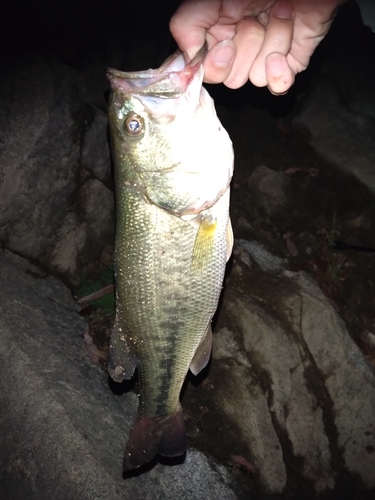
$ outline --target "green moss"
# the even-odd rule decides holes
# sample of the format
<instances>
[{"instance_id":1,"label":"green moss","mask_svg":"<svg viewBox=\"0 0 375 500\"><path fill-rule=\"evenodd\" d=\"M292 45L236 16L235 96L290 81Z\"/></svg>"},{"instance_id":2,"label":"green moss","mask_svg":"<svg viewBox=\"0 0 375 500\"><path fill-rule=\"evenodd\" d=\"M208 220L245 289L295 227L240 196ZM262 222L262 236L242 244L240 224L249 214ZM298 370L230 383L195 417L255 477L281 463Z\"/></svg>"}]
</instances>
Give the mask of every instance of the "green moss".
<instances>
[{"instance_id":1,"label":"green moss","mask_svg":"<svg viewBox=\"0 0 375 500\"><path fill-rule=\"evenodd\" d=\"M105 268L97 277L88 276L83 278L80 287L76 291L77 300L100 290L109 285L114 285L114 278L113 269ZM114 289L111 292L96 300L90 301L90 304L101 309L104 314L115 314L115 300Z\"/></svg>"}]
</instances>

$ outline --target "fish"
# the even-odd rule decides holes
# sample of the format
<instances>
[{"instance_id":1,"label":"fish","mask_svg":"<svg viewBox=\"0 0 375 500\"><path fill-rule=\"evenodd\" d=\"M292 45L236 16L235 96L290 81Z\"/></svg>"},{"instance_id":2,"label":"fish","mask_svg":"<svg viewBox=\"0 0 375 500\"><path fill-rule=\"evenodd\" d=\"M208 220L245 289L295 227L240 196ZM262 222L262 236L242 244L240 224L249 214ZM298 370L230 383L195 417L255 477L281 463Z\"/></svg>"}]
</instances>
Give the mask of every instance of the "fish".
<instances>
[{"instance_id":1,"label":"fish","mask_svg":"<svg viewBox=\"0 0 375 500\"><path fill-rule=\"evenodd\" d=\"M212 343L211 321L216 310L222 288L226 264L232 251L233 237L229 214L230 182L232 177L234 156L232 142L217 116L213 101L202 84L205 48L190 61L185 61L185 55L178 51L166 60L160 68L134 72L124 72L109 68L108 73L111 89L108 111L110 136L115 178L116 218L115 261L116 315L110 343L109 374L116 383L131 378L137 369L140 405L126 445L123 464L124 473L150 462L157 456L174 457L186 454L186 435L180 397L181 389L189 369L195 376L208 364Z\"/></svg>"}]
</instances>

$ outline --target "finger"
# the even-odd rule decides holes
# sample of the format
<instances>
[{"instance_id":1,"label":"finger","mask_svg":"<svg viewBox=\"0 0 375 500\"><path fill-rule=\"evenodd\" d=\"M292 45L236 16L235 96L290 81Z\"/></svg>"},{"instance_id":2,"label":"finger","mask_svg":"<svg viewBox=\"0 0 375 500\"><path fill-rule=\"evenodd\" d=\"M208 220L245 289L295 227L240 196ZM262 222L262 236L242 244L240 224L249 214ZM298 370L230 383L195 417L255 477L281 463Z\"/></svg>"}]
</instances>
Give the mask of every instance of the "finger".
<instances>
[{"instance_id":1,"label":"finger","mask_svg":"<svg viewBox=\"0 0 375 500\"><path fill-rule=\"evenodd\" d=\"M249 72L249 78L254 85L261 87L268 85L267 76L278 79L278 81L282 80L283 75L280 75L280 69L286 70L284 62L276 58L270 59L269 72L267 75L266 64L266 60L267 56L274 53L278 53L285 56L289 53L291 47L293 36L293 12L291 4L284 0L279 0L273 7L270 12L263 44ZM286 76L286 80L290 78L290 70Z\"/></svg>"},{"instance_id":2,"label":"finger","mask_svg":"<svg viewBox=\"0 0 375 500\"><path fill-rule=\"evenodd\" d=\"M265 34L265 28L254 18L245 18L237 24L236 34L233 38L236 48L236 52L237 54L232 66L230 73L224 82L227 87L234 89L236 89L242 86L248 81L250 69L262 46Z\"/></svg>"},{"instance_id":3,"label":"finger","mask_svg":"<svg viewBox=\"0 0 375 500\"><path fill-rule=\"evenodd\" d=\"M179 47L181 51L186 52L191 60L203 45L205 41L207 30L216 24L219 18L221 0L185 0L180 6L172 17L169 26L171 33Z\"/></svg>"},{"instance_id":4,"label":"finger","mask_svg":"<svg viewBox=\"0 0 375 500\"><path fill-rule=\"evenodd\" d=\"M275 52L267 56L265 64L266 66L266 75L267 85L272 94L279 95L285 94L294 83L295 77L295 72L290 67L286 58L283 54Z\"/></svg>"},{"instance_id":5,"label":"finger","mask_svg":"<svg viewBox=\"0 0 375 500\"><path fill-rule=\"evenodd\" d=\"M215 44L207 54L204 61L204 81L207 83L220 83L225 81L229 74L236 54L236 48L234 42L231 40L225 40Z\"/></svg>"}]
</instances>

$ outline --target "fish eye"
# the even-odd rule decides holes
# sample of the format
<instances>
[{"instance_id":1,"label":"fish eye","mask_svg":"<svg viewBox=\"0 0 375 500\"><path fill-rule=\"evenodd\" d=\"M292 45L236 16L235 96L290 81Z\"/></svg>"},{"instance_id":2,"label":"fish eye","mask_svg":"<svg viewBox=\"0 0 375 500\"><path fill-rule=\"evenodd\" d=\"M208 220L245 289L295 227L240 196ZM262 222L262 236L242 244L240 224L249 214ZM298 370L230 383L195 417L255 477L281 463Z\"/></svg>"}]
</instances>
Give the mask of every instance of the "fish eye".
<instances>
[{"instance_id":1,"label":"fish eye","mask_svg":"<svg viewBox=\"0 0 375 500\"><path fill-rule=\"evenodd\" d=\"M142 133L143 129L143 120L139 115L135 114L130 114L132 115L128 116L124 122L124 130L127 135L135 137L140 135Z\"/></svg>"}]
</instances>

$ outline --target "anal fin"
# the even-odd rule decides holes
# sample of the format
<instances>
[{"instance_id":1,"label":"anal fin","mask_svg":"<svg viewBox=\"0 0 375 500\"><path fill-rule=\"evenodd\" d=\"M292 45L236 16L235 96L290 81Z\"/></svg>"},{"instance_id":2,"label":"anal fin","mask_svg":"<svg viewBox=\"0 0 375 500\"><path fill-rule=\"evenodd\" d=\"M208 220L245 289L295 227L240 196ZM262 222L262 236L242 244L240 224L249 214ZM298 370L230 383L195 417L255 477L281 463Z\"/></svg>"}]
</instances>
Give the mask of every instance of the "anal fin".
<instances>
[{"instance_id":1,"label":"anal fin","mask_svg":"<svg viewBox=\"0 0 375 500\"><path fill-rule=\"evenodd\" d=\"M194 357L190 365L190 371L196 376L202 369L206 367L210 358L212 347L212 333L211 324L209 324L205 334L195 353Z\"/></svg>"}]
</instances>

